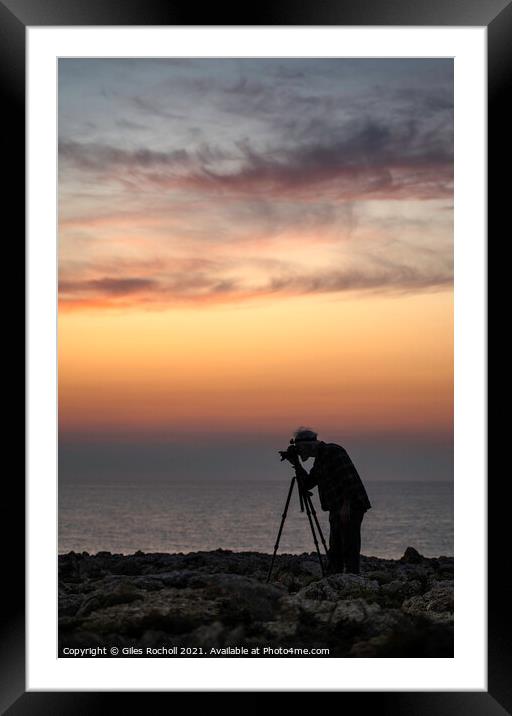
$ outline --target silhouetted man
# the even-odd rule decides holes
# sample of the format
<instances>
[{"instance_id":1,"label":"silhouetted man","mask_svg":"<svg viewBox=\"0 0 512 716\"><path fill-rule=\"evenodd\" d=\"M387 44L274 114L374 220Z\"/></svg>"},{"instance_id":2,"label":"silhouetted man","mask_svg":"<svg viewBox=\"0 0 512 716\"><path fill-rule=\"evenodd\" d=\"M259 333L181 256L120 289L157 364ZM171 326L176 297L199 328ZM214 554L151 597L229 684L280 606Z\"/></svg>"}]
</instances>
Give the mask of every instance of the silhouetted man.
<instances>
[{"instance_id":1,"label":"silhouetted man","mask_svg":"<svg viewBox=\"0 0 512 716\"><path fill-rule=\"evenodd\" d=\"M358 574L360 569L361 525L365 512L372 507L358 472L344 448L334 443L326 443L317 439L317 433L309 429L301 428L294 434L296 450L303 462L310 457L315 457L314 463L309 473L297 462L296 467L298 475L302 477L304 485L308 490L318 485L318 492L322 510L329 511L330 535L329 540L328 573L348 572Z\"/></svg>"}]
</instances>

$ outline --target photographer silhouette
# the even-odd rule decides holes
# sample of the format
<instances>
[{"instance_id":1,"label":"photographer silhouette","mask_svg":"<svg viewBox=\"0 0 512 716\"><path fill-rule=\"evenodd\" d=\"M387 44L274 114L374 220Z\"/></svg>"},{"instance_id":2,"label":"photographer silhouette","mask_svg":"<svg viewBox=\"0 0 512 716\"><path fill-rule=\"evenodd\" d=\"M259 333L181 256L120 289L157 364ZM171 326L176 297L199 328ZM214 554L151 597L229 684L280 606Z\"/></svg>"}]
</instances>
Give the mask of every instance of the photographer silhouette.
<instances>
[{"instance_id":1,"label":"photographer silhouette","mask_svg":"<svg viewBox=\"0 0 512 716\"><path fill-rule=\"evenodd\" d=\"M328 573L348 572L359 575L360 567L361 525L365 512L372 507L360 477L352 461L343 447L334 443L326 443L317 439L317 433L308 428L300 428L294 433L293 450L304 463L310 457L314 457L314 463L309 473L297 462L296 470L300 473L300 479L305 490L310 490L317 485L322 510L329 512L330 531L328 557Z\"/></svg>"}]
</instances>

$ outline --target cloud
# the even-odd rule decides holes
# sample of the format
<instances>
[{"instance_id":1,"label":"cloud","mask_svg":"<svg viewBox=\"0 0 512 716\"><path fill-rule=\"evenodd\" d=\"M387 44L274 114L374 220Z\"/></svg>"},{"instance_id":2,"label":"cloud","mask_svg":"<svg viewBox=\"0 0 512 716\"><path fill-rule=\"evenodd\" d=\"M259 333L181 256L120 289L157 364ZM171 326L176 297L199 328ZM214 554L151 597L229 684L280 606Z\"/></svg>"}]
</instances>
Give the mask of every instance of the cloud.
<instances>
[{"instance_id":1,"label":"cloud","mask_svg":"<svg viewBox=\"0 0 512 716\"><path fill-rule=\"evenodd\" d=\"M131 100L135 108L139 110L144 114L148 115L151 117L159 117L167 120L170 119L186 120L186 116L178 113L169 111L157 100L133 96Z\"/></svg>"},{"instance_id":2,"label":"cloud","mask_svg":"<svg viewBox=\"0 0 512 716\"><path fill-rule=\"evenodd\" d=\"M119 128L123 129L144 130L148 130L149 128L148 126L121 118L122 119L116 120L116 124Z\"/></svg>"},{"instance_id":3,"label":"cloud","mask_svg":"<svg viewBox=\"0 0 512 716\"><path fill-rule=\"evenodd\" d=\"M300 294L341 292L354 291L371 291L403 293L442 289L451 285L453 277L450 271L442 272L425 272L406 265L391 265L387 270L375 271L364 271L355 269L343 271L329 271L307 275L283 277L272 280L270 285L273 291L282 291L296 295Z\"/></svg>"},{"instance_id":4,"label":"cloud","mask_svg":"<svg viewBox=\"0 0 512 716\"><path fill-rule=\"evenodd\" d=\"M126 150L99 143L80 143L72 141L59 141L59 159L63 162L71 165L80 170L109 173L117 169L122 171L128 168L143 171L155 166L181 166L190 162L190 157L185 149L179 149L166 151L155 151L142 148L133 150Z\"/></svg>"},{"instance_id":5,"label":"cloud","mask_svg":"<svg viewBox=\"0 0 512 716\"><path fill-rule=\"evenodd\" d=\"M236 195L260 195L271 192L287 195L317 195L320 190L330 196L352 199L368 196L392 198L427 198L451 196L453 176L452 146L441 133L438 138L429 134L427 142L414 122L396 127L380 122L353 123L331 133L324 127L323 140L259 149L248 139L237 141L230 151L203 142L193 153L183 148L160 151L144 149L127 150L100 144L63 141L60 146L60 156L63 162L83 171L95 171L117 179L125 185L148 184L170 189L192 189L203 192L218 192ZM234 170L225 170L229 163L237 165ZM125 175L126 170L130 171L129 180Z\"/></svg>"},{"instance_id":6,"label":"cloud","mask_svg":"<svg viewBox=\"0 0 512 716\"><path fill-rule=\"evenodd\" d=\"M241 169L227 174L210 170L189 176L189 181L198 188L218 187L235 192L256 192L273 190L289 193L310 188L315 191L322 187L340 195L391 194L438 196L450 195L452 191L452 158L450 148L441 145L431 144L426 147L415 141L414 130L409 129L405 132L393 132L386 125L369 123L345 137L327 137L321 142L286 148L276 148L266 153L255 151L249 142L238 145L244 157Z\"/></svg>"},{"instance_id":7,"label":"cloud","mask_svg":"<svg viewBox=\"0 0 512 716\"><path fill-rule=\"evenodd\" d=\"M63 83L59 154L60 178L60 297L63 307L142 305L152 309L167 305L256 300L279 296L357 291L406 292L443 290L452 284L452 214L444 209L453 200L453 89L451 61L394 61L186 60L182 63L146 62L93 64L87 81ZM96 124L94 131L83 133L83 122L91 118ZM105 104L100 89L106 88L112 100Z\"/></svg>"},{"instance_id":8,"label":"cloud","mask_svg":"<svg viewBox=\"0 0 512 716\"><path fill-rule=\"evenodd\" d=\"M108 276L92 280L70 279L61 280L59 284L60 307L74 309L98 306L111 308L133 306L149 308L158 308L175 305L200 305L214 303L234 303L280 296L297 296L309 294L358 292L404 293L442 290L451 287L453 276L450 269L421 269L388 261L386 264L376 265L365 270L357 268L342 270L327 269L307 271L304 267L281 262L272 276L272 266L268 267L268 277L257 283L247 277L247 265L239 265L240 273L235 277L225 275L226 270L233 270L233 263L229 261L225 267L220 261L211 266L206 266L204 271L194 270L192 263L190 272L161 272L152 278L138 277L120 279Z\"/></svg>"},{"instance_id":9,"label":"cloud","mask_svg":"<svg viewBox=\"0 0 512 716\"><path fill-rule=\"evenodd\" d=\"M120 278L104 277L100 279L76 281L71 281L67 280L59 281L59 291L61 295L84 295L91 294L105 296L122 296L124 297L150 290L156 285L153 280L145 278Z\"/></svg>"}]
</instances>

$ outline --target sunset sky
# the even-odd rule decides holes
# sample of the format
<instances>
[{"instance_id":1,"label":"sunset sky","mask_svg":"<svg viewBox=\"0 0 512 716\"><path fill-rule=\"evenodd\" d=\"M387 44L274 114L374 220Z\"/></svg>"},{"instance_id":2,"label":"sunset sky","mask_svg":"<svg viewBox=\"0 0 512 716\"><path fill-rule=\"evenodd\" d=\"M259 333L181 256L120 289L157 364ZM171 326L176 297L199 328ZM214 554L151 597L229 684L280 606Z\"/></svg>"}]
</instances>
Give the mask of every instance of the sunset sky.
<instances>
[{"instance_id":1,"label":"sunset sky","mask_svg":"<svg viewBox=\"0 0 512 716\"><path fill-rule=\"evenodd\" d=\"M61 476L109 479L129 473L175 477L276 477L280 472L275 450L284 448L294 428L312 425L324 440L344 444L366 479L452 479L453 391L453 64L451 60L263 59L59 60L59 440Z\"/></svg>"}]
</instances>

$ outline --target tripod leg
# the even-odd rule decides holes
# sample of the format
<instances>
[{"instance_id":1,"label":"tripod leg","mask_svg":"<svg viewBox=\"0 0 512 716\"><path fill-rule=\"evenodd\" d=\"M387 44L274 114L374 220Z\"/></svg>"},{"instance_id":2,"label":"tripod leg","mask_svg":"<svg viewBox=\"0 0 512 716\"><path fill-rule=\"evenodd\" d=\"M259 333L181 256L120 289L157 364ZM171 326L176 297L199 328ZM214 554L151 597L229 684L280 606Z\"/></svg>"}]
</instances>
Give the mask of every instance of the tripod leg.
<instances>
[{"instance_id":1,"label":"tripod leg","mask_svg":"<svg viewBox=\"0 0 512 716\"><path fill-rule=\"evenodd\" d=\"M266 582L269 583L274 564L276 555L279 545L280 539L284 525L292 493L296 478L295 479L295 475L292 479L288 493L278 533L275 545L271 563L268 574Z\"/></svg>"},{"instance_id":2,"label":"tripod leg","mask_svg":"<svg viewBox=\"0 0 512 716\"><path fill-rule=\"evenodd\" d=\"M318 556L322 574L322 576L325 576L325 570L323 561L318 542L312 518L310 507L310 503L308 495L304 495L304 502L306 510L307 515L311 529L315 546ZM299 489L300 491L300 484ZM317 523L318 526L318 520Z\"/></svg>"},{"instance_id":3,"label":"tripod leg","mask_svg":"<svg viewBox=\"0 0 512 716\"><path fill-rule=\"evenodd\" d=\"M317 514L310 496L306 496L306 500L308 501L310 509L312 513L314 521L323 545L326 554L328 554L328 548L320 525L318 519Z\"/></svg>"}]
</instances>

